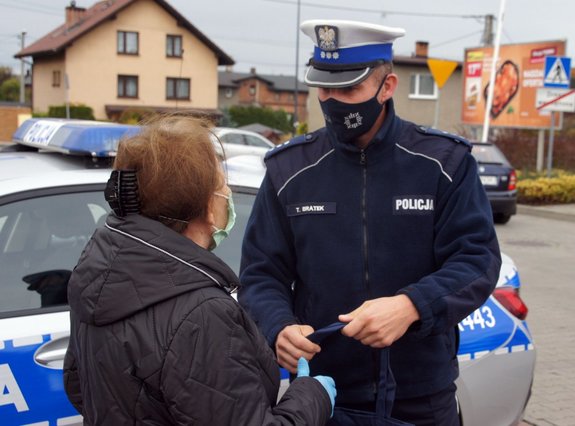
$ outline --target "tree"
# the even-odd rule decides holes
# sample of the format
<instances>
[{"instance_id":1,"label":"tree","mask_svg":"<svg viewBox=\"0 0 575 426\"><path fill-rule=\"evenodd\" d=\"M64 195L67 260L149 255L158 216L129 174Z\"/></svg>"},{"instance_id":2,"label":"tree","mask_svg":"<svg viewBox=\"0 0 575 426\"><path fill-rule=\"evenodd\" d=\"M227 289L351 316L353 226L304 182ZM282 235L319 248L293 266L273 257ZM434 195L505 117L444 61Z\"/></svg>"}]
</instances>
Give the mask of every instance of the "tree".
<instances>
[{"instance_id":1,"label":"tree","mask_svg":"<svg viewBox=\"0 0 575 426\"><path fill-rule=\"evenodd\" d=\"M240 126L257 123L265 125L269 127L287 132L292 132L292 126L290 118L284 110L274 110L268 107L260 108L262 107L249 106L245 107L241 106L232 106L229 110L229 115L232 121L236 123Z\"/></svg>"},{"instance_id":2,"label":"tree","mask_svg":"<svg viewBox=\"0 0 575 426\"><path fill-rule=\"evenodd\" d=\"M19 101L20 95L20 80L16 77L12 77L7 79L0 84L0 101L8 101L15 102Z\"/></svg>"},{"instance_id":3,"label":"tree","mask_svg":"<svg viewBox=\"0 0 575 426\"><path fill-rule=\"evenodd\" d=\"M12 70L10 67L3 66L1 67L0 68L0 85L5 81L13 77Z\"/></svg>"}]
</instances>

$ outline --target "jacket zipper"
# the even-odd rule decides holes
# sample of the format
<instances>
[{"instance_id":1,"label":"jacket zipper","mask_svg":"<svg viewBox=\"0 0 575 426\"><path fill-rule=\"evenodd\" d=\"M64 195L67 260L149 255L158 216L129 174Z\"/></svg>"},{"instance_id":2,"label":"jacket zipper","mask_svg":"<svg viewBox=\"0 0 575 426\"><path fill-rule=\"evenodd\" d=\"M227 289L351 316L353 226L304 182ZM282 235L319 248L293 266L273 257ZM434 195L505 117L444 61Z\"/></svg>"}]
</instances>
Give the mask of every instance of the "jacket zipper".
<instances>
[{"instance_id":1,"label":"jacket zipper","mask_svg":"<svg viewBox=\"0 0 575 426\"><path fill-rule=\"evenodd\" d=\"M368 296L371 297L369 278L368 260L367 229L367 209L366 205L367 187L367 168L365 151L361 149L360 163L363 167L362 172L363 176L362 199L361 203L362 213L363 237L364 272L364 278ZM379 376L378 366L379 366L378 358L379 350L372 350L372 358L374 375L373 388L373 392L377 399L378 390Z\"/></svg>"},{"instance_id":2,"label":"jacket zipper","mask_svg":"<svg viewBox=\"0 0 575 426\"><path fill-rule=\"evenodd\" d=\"M368 257L367 234L367 222L366 201L367 173L366 156L364 150L361 150L361 156L360 163L363 167L362 168L363 177L362 198L361 204L362 212L363 241L364 269L364 279L366 287L369 295L370 293L369 277L368 266Z\"/></svg>"}]
</instances>

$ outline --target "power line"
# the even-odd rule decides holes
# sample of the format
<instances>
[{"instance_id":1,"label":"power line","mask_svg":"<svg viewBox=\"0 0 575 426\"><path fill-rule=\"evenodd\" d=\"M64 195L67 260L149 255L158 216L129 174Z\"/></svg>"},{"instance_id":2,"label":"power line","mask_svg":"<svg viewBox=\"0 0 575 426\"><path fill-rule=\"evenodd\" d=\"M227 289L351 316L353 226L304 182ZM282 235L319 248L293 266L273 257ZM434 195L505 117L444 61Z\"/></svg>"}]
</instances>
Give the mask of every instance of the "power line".
<instances>
[{"instance_id":1,"label":"power line","mask_svg":"<svg viewBox=\"0 0 575 426\"><path fill-rule=\"evenodd\" d=\"M456 14L430 13L418 12L410 12L375 9L366 9L354 7L339 6L315 3L302 2L301 5L309 6L310 7L335 9L359 12L372 13L376 13L383 16L388 15L395 15L416 16L440 18L452 18L475 19L483 19L485 15L478 15L464 14L466 15ZM267 0L265 1L295 5L297 4L295 2L287 0Z\"/></svg>"},{"instance_id":2,"label":"power line","mask_svg":"<svg viewBox=\"0 0 575 426\"><path fill-rule=\"evenodd\" d=\"M260 65L269 66L285 67L285 68L289 67L293 69L294 65L294 62L290 63L280 63L264 62L260 62L248 60L236 60L237 65L239 63ZM308 66L305 64L300 64L299 67L300 69L304 69Z\"/></svg>"},{"instance_id":3,"label":"power line","mask_svg":"<svg viewBox=\"0 0 575 426\"><path fill-rule=\"evenodd\" d=\"M511 44L512 42L513 44L513 40L512 38L508 33L505 28L502 28L502 30L504 34Z\"/></svg>"},{"instance_id":4,"label":"power line","mask_svg":"<svg viewBox=\"0 0 575 426\"><path fill-rule=\"evenodd\" d=\"M0 6L4 6L3 7L15 9L38 13L48 15L57 16L61 17L64 15L61 13L53 12L46 10L44 10L36 9L24 6L10 4L0 3Z\"/></svg>"},{"instance_id":5,"label":"power line","mask_svg":"<svg viewBox=\"0 0 575 426\"><path fill-rule=\"evenodd\" d=\"M270 46L276 46L280 45L288 47L294 47L294 42L283 41L275 40L277 41L266 39L268 40L259 39L255 39L219 36L214 34L210 37L216 40L221 40L237 42L244 43L258 44Z\"/></svg>"},{"instance_id":6,"label":"power line","mask_svg":"<svg viewBox=\"0 0 575 426\"><path fill-rule=\"evenodd\" d=\"M45 9L56 12L57 11L61 11L60 7L51 6L43 4L40 4L33 2L22 0L18 0L19 5L20 4L24 4L24 5L36 8Z\"/></svg>"},{"instance_id":7,"label":"power line","mask_svg":"<svg viewBox=\"0 0 575 426\"><path fill-rule=\"evenodd\" d=\"M437 47L452 43L458 41L468 38L475 35L480 34L484 31L481 30L477 31L448 40L443 42L432 44L430 44L430 47Z\"/></svg>"}]
</instances>

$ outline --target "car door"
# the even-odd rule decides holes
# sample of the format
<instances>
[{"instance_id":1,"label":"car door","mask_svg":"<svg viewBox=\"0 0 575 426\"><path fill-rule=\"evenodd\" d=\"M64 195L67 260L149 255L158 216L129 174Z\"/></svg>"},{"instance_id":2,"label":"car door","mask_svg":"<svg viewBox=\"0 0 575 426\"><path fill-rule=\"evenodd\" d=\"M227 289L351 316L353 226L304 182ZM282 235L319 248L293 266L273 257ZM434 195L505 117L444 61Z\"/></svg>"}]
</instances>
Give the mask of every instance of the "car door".
<instances>
[{"instance_id":1,"label":"car door","mask_svg":"<svg viewBox=\"0 0 575 426\"><path fill-rule=\"evenodd\" d=\"M63 361L69 338L69 309L67 303L67 285L68 279L86 243L97 226L106 216L109 208L103 197L103 185L85 185L62 188L52 188L9 195L0 198L0 387L0 423L4 425L57 424L81 424L82 418L69 402L64 391L62 371Z\"/></svg>"}]
</instances>

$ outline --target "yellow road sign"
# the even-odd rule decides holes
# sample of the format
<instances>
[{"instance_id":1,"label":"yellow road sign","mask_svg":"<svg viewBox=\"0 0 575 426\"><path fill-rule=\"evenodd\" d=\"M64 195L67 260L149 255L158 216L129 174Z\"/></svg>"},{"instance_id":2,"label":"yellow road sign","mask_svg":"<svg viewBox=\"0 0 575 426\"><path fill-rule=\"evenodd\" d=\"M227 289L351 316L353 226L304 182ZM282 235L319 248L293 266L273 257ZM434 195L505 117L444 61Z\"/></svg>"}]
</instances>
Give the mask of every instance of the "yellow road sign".
<instances>
[{"instance_id":1,"label":"yellow road sign","mask_svg":"<svg viewBox=\"0 0 575 426\"><path fill-rule=\"evenodd\" d=\"M428 59L427 63L430 70L437 86L441 89L458 65L458 61L454 61L435 59Z\"/></svg>"}]
</instances>

